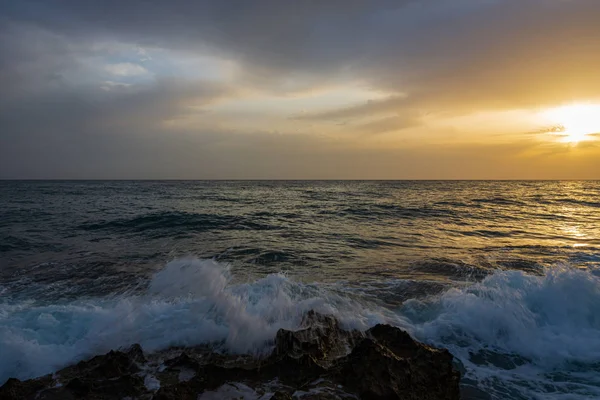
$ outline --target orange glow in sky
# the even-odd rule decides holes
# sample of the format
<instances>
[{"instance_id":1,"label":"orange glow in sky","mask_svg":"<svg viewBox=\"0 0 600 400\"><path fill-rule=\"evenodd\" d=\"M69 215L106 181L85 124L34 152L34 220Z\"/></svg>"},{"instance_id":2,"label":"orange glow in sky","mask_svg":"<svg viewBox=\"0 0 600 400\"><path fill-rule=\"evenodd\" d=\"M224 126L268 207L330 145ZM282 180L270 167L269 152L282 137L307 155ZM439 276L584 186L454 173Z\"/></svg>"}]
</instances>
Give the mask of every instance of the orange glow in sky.
<instances>
[{"instance_id":1,"label":"orange glow in sky","mask_svg":"<svg viewBox=\"0 0 600 400\"><path fill-rule=\"evenodd\" d=\"M555 132L561 136L563 141L570 143L577 143L581 141L592 139L594 134L600 133L600 105L594 104L573 104L554 108L543 112L543 116L558 127Z\"/></svg>"}]
</instances>

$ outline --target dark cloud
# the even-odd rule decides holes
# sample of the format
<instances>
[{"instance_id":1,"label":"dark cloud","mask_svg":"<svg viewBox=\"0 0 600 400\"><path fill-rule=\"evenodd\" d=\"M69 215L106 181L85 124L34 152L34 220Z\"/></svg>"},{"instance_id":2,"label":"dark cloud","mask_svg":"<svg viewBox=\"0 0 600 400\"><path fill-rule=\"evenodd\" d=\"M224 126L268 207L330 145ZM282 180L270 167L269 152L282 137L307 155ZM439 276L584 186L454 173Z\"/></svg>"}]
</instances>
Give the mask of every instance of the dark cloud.
<instances>
[{"instance_id":1,"label":"dark cloud","mask_svg":"<svg viewBox=\"0 0 600 400\"><path fill-rule=\"evenodd\" d=\"M332 177L352 174L356 177L382 177L388 171L403 171L405 177L463 173L474 178L473 168L498 177L502 175L472 151L490 155L494 151L469 148L421 149L379 153L307 135L276 136L253 132L232 132L204 126L174 129L167 122L202 112L205 107L248 88L283 93L335 83L359 82L369 88L390 93L388 98L296 117L300 120L331 121L370 135L416 126L425 113L466 114L476 111L537 107L600 97L600 27L600 2L596 0L456 0L307 1L77 0L0 0L0 150L2 177L72 176L77 177L276 177ZM167 72L140 83L104 82L93 48L100 40L167 49L193 54L200 51L237 62L241 72L230 80L217 83L190 78L166 78ZM509 172L522 173L498 161ZM497 151L509 158L509 151Z\"/></svg>"},{"instance_id":2,"label":"dark cloud","mask_svg":"<svg viewBox=\"0 0 600 400\"><path fill-rule=\"evenodd\" d=\"M384 11L401 8L406 1L376 1L286 2L271 0L254 2L238 1L192 1L188 0L158 1L131 0L127 1L102 0L52 0L41 2L30 0L7 2L6 14L9 19L31 23L56 32L93 37L100 35L161 47L190 50L207 49L242 61L251 69L248 74L259 80L272 80L275 72L286 75L293 74L301 77L317 71L333 73L342 69L360 47L361 37L350 38L346 35L357 28L364 33L369 31L371 15Z\"/></svg>"},{"instance_id":3,"label":"dark cloud","mask_svg":"<svg viewBox=\"0 0 600 400\"><path fill-rule=\"evenodd\" d=\"M193 112L189 109L189 105L203 106L231 93L231 89L214 84L198 82L194 83L165 79L151 85L138 88L119 87L106 91L92 87L73 90L54 90L35 97L13 102L0 109L0 169L4 178L11 177L118 177L127 175L151 177L147 171L159 173L161 168L169 167L169 162L161 157L162 153L174 156L174 151L165 153L163 149L177 149L181 152L187 152L188 140L184 134L164 128L165 123ZM209 131L200 134L193 144L201 147L204 141L218 140L219 136ZM172 173L174 168L165 168Z\"/></svg>"},{"instance_id":4,"label":"dark cloud","mask_svg":"<svg viewBox=\"0 0 600 400\"><path fill-rule=\"evenodd\" d=\"M552 101L567 95L598 96L600 80L590 66L599 62L596 49L600 48L597 19L600 14L600 3L595 0L544 0L444 1L440 0L378 1L285 2L272 0L254 2L238 1L188 1L49 0L42 2L27 0L5 2L7 18L39 25L54 31L85 36L102 35L165 47L193 50L211 48L215 52L240 60L247 67L248 77L268 86L289 75L312 82L347 76L360 77L378 87L409 93L419 105L448 107L457 104L467 107L484 104L494 108L539 102L541 95Z\"/></svg>"}]
</instances>

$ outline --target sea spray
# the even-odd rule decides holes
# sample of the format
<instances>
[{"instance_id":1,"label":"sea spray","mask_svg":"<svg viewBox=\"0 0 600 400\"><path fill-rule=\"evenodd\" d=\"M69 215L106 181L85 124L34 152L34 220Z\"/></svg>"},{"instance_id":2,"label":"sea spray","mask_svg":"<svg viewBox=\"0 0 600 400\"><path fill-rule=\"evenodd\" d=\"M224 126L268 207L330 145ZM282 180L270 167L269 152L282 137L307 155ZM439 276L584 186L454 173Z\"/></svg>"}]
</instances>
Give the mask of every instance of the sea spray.
<instances>
[{"instance_id":1,"label":"sea spray","mask_svg":"<svg viewBox=\"0 0 600 400\"><path fill-rule=\"evenodd\" d=\"M311 309L336 316L345 327L364 330L380 322L402 327L422 341L448 349L457 357L464 372L463 388L475 387L498 398L587 398L600 396L600 276L595 269L577 269L565 264L544 269L538 276L520 271L498 270L481 281L416 300L410 300L395 309L378 302L369 287L369 296L360 296L360 289L297 282L282 274L272 274L252 282L234 283L228 266L212 260L186 258L172 261L150 279L144 294L82 299L72 302L42 305L30 302L0 304L0 383L12 376L24 379L48 373L85 358L137 342L150 352L174 346L190 346L209 343L223 352L267 354L278 328L298 328L302 314ZM402 290L403 285L381 286L382 290Z\"/></svg>"},{"instance_id":2,"label":"sea spray","mask_svg":"<svg viewBox=\"0 0 600 400\"><path fill-rule=\"evenodd\" d=\"M0 381L4 382L8 377L29 378L50 372L81 359L139 342L145 350L152 351L174 346L189 346L210 343L224 351L239 353L266 354L271 348L271 342L280 328L292 329L298 326L302 316L308 309L338 316L346 327L364 330L378 322L390 322L391 312L387 315L374 304L368 305L312 285L295 282L280 274L272 274L253 282L231 285L229 268L212 260L188 258L172 261L152 277L145 294L80 300L62 304L35 305L27 304L0 304L0 346L3 356L0 362Z\"/></svg>"},{"instance_id":3,"label":"sea spray","mask_svg":"<svg viewBox=\"0 0 600 400\"><path fill-rule=\"evenodd\" d=\"M541 275L532 275L519 271L498 271L480 282L464 288L452 288L434 299L407 301L402 312L415 322L411 330L419 339L448 348L466 367L466 378L488 393L496 393L499 398L547 398L560 395L587 398L591 396L600 397L600 278L595 270L576 269L567 265L559 265L545 269Z\"/></svg>"}]
</instances>

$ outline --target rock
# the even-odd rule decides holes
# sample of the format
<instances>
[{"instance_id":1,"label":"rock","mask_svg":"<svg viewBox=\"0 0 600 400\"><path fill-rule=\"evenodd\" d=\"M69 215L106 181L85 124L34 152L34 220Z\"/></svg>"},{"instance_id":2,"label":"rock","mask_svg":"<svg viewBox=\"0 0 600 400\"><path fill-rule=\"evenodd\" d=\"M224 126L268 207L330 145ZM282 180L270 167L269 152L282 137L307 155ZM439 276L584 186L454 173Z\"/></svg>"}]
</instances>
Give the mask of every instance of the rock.
<instances>
[{"instance_id":1,"label":"rock","mask_svg":"<svg viewBox=\"0 0 600 400\"><path fill-rule=\"evenodd\" d=\"M78 378L75 378L68 382L68 383L65 387L65 389L73 394L78 397L83 397L89 393L92 389L91 383L85 382Z\"/></svg>"},{"instance_id":2,"label":"rock","mask_svg":"<svg viewBox=\"0 0 600 400\"><path fill-rule=\"evenodd\" d=\"M147 393L141 377L134 375L126 375L110 379L87 379L73 378L64 387L53 388L40 393L37 398L42 400L67 399L121 399L125 397L138 398Z\"/></svg>"},{"instance_id":3,"label":"rock","mask_svg":"<svg viewBox=\"0 0 600 400\"><path fill-rule=\"evenodd\" d=\"M360 397L366 399L448 400L459 399L459 373L452 368L452 355L446 350L438 349L416 342L405 332L387 325L378 325L367 332L367 337L353 349L352 353L339 363L338 378L347 387L355 390Z\"/></svg>"},{"instance_id":4,"label":"rock","mask_svg":"<svg viewBox=\"0 0 600 400\"><path fill-rule=\"evenodd\" d=\"M0 389L0 399L23 399L32 398L48 400L53 399L75 399L79 398L102 399L122 398L128 396L133 397L138 396L146 392L142 378L134 374L141 371L136 362L146 362L140 345L134 345L125 352L111 351L104 355L94 357L90 360L84 361L56 372L53 376L48 376L23 382L11 378Z\"/></svg>"},{"instance_id":5,"label":"rock","mask_svg":"<svg viewBox=\"0 0 600 400\"><path fill-rule=\"evenodd\" d=\"M125 353L130 359L139 364L143 364L147 361L145 357L142 349L140 345L138 344L134 344L128 348L125 352Z\"/></svg>"},{"instance_id":6,"label":"rock","mask_svg":"<svg viewBox=\"0 0 600 400\"><path fill-rule=\"evenodd\" d=\"M292 398L288 393L280 391L275 391L277 392L274 392L270 399L271 400L292 400Z\"/></svg>"},{"instance_id":7,"label":"rock","mask_svg":"<svg viewBox=\"0 0 600 400\"><path fill-rule=\"evenodd\" d=\"M87 361L82 361L75 365L60 370L55 374L65 380L69 380L73 378L77 378L87 380L96 380L117 378L121 376L135 373L140 370L135 360L139 355L136 350L131 354L118 351L111 351L104 355L94 357Z\"/></svg>"},{"instance_id":8,"label":"rock","mask_svg":"<svg viewBox=\"0 0 600 400\"><path fill-rule=\"evenodd\" d=\"M52 385L52 380L50 375L45 376L34 380L21 381L15 378L9 378L0 389L0 399L5 400L16 400L31 399L35 398L37 394L45 388Z\"/></svg>"},{"instance_id":9,"label":"rock","mask_svg":"<svg viewBox=\"0 0 600 400\"><path fill-rule=\"evenodd\" d=\"M386 347L399 357L409 357L421 349L431 349L431 348L415 341L407 332L391 326L390 325L378 324L367 331L367 336L374 339L379 344Z\"/></svg>"},{"instance_id":10,"label":"rock","mask_svg":"<svg viewBox=\"0 0 600 400\"><path fill-rule=\"evenodd\" d=\"M25 383L15 378L9 378L1 388L0 386L0 399L17 399L26 398L34 394L39 389L43 388L43 386L36 390L36 388L30 383Z\"/></svg>"},{"instance_id":11,"label":"rock","mask_svg":"<svg viewBox=\"0 0 600 400\"><path fill-rule=\"evenodd\" d=\"M312 356L305 354L298 357L292 357L288 355L281 356L261 366L258 371L260 379L269 380L278 379L283 383L293 386L299 386L315 380L328 371L317 363Z\"/></svg>"},{"instance_id":12,"label":"rock","mask_svg":"<svg viewBox=\"0 0 600 400\"><path fill-rule=\"evenodd\" d=\"M17 396L25 397L28 390L23 382L18 379L14 378L9 378L5 383L0 389L0 398L12 398L16 399L20 397Z\"/></svg>"},{"instance_id":13,"label":"rock","mask_svg":"<svg viewBox=\"0 0 600 400\"><path fill-rule=\"evenodd\" d=\"M461 400L493 400L491 395L476 387L468 384L463 384L461 387Z\"/></svg>"},{"instance_id":14,"label":"rock","mask_svg":"<svg viewBox=\"0 0 600 400\"><path fill-rule=\"evenodd\" d=\"M199 391L191 385L185 384L180 385L173 385L165 387L161 387L156 393L152 399L155 400L196 400L198 396L204 389Z\"/></svg>"},{"instance_id":15,"label":"rock","mask_svg":"<svg viewBox=\"0 0 600 400\"><path fill-rule=\"evenodd\" d=\"M273 382L279 385L271 398L275 400L290 400L293 392L304 399L329 399L357 396L364 399L459 400L459 373L452 368L453 357L448 351L421 344L410 337L408 333L388 325L377 325L364 333L343 330L334 317L310 312L303 317L300 331L278 330L273 351L266 359L213 353L208 347L173 349L145 356L141 347L137 344L123 351L115 351L83 361L47 376L26 381L10 379L0 388L0 400L29 399L52 400L89 399L93 400L133 398L143 400L197 399L204 391L216 392L224 385L238 383L261 394L273 392ZM143 379L149 375L156 384L146 387ZM183 371L187 378L181 378Z\"/></svg>"},{"instance_id":16,"label":"rock","mask_svg":"<svg viewBox=\"0 0 600 400\"><path fill-rule=\"evenodd\" d=\"M169 367L179 369L183 368L196 369L199 367L199 362L194 359L184 352L183 351L180 355L172 359L166 360L164 364Z\"/></svg>"},{"instance_id":17,"label":"rock","mask_svg":"<svg viewBox=\"0 0 600 400\"><path fill-rule=\"evenodd\" d=\"M143 379L136 375L126 375L116 379L106 380L99 382L93 386L94 393L105 395L108 398L118 398L122 399L124 397L137 397L146 392Z\"/></svg>"},{"instance_id":18,"label":"rock","mask_svg":"<svg viewBox=\"0 0 600 400\"><path fill-rule=\"evenodd\" d=\"M242 380L251 380L256 382L260 381L258 370L238 368L226 368L211 364L199 366L196 371L196 375L189 380L163 386L155 394L154 399L195 399L201 393L207 390L213 390L228 382L236 382Z\"/></svg>"},{"instance_id":19,"label":"rock","mask_svg":"<svg viewBox=\"0 0 600 400\"><path fill-rule=\"evenodd\" d=\"M322 315L310 310L303 318L301 325L304 329L293 331L281 329L277 332L275 340L275 349L272 355L275 358L286 355L292 358L297 358L304 355L309 355L320 365L324 367L330 366L335 359L346 355L354 343L361 337L360 333L356 331L352 332L346 331L340 328L339 323L333 316Z\"/></svg>"},{"instance_id":20,"label":"rock","mask_svg":"<svg viewBox=\"0 0 600 400\"><path fill-rule=\"evenodd\" d=\"M83 397L76 396L71 393L66 391L59 388L53 388L51 389L45 390L39 393L35 398L37 400L73 400L87 398Z\"/></svg>"}]
</instances>

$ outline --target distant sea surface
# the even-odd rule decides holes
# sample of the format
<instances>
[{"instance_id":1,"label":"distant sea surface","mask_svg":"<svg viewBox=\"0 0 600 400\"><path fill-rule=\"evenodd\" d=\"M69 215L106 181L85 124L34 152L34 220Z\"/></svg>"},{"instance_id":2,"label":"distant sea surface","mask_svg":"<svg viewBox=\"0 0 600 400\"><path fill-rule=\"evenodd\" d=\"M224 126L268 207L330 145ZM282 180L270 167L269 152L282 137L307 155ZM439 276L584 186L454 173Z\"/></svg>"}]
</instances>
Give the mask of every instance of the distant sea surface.
<instances>
[{"instance_id":1,"label":"distant sea surface","mask_svg":"<svg viewBox=\"0 0 600 400\"><path fill-rule=\"evenodd\" d=\"M464 399L600 399L600 181L531 182L499 181L1 181L0 186L0 385L10 376L25 379L45 374L90 356L137 342L148 352L178 345L193 345L210 342L225 352L267 352L277 329L296 327L303 312L312 309L334 315L348 328L366 329L377 323L388 323L405 329L421 341L451 350L463 375L462 388Z\"/></svg>"}]
</instances>

